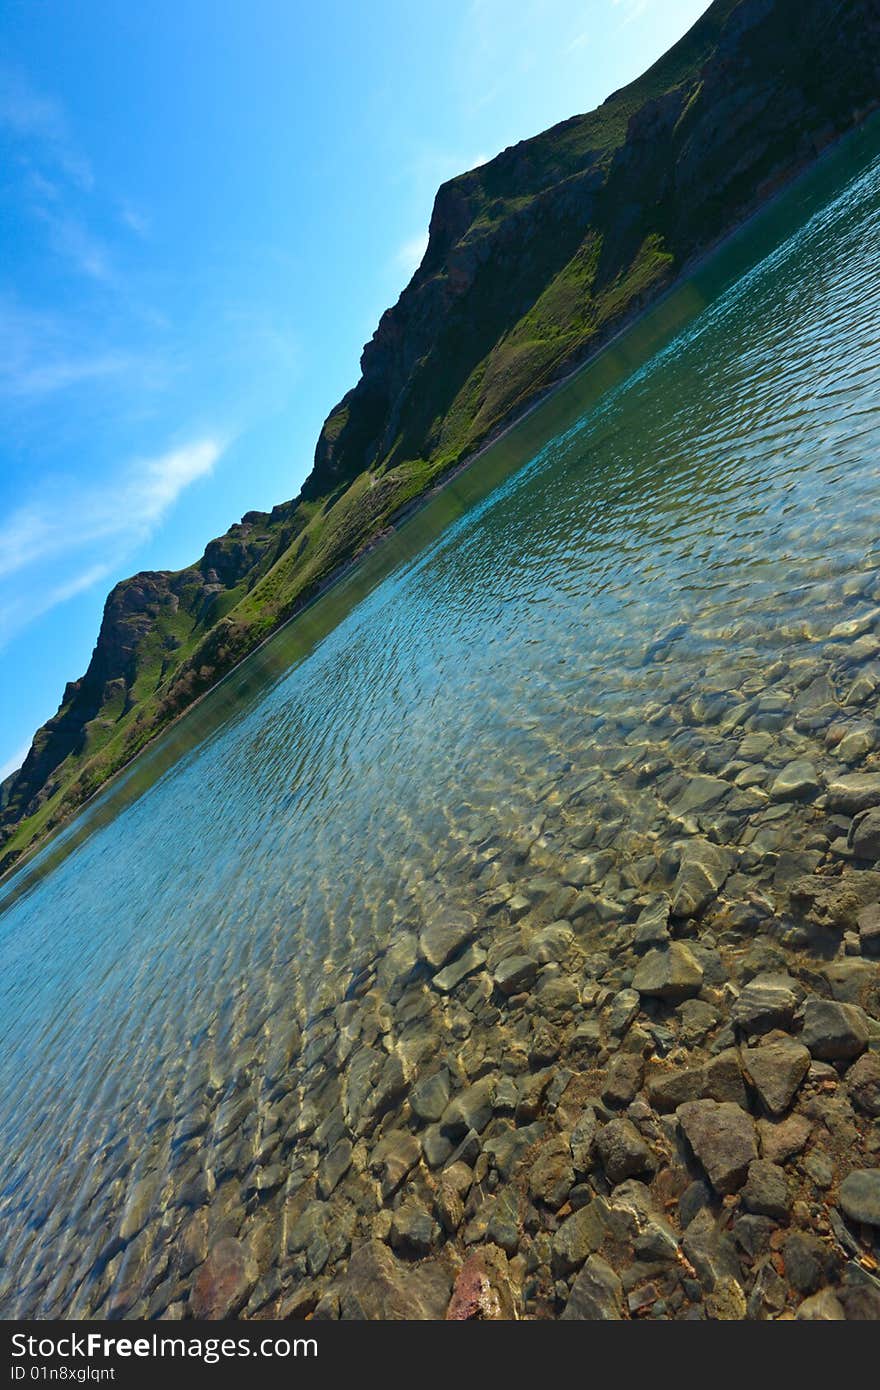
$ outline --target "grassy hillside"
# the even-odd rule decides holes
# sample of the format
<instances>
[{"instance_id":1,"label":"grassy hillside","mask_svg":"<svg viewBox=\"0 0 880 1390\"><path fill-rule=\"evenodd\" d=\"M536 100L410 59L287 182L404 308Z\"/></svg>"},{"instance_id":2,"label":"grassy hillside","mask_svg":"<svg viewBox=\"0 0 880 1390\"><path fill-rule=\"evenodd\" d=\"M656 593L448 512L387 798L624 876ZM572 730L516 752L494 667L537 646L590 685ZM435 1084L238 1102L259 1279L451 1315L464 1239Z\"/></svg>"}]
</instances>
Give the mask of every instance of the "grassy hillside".
<instances>
[{"instance_id":1,"label":"grassy hillside","mask_svg":"<svg viewBox=\"0 0 880 1390\"><path fill-rule=\"evenodd\" d=\"M391 522L402 506L467 458L664 291L689 264L876 105L880 87L880 0L717 0L686 36L642 77L587 115L577 116L443 185L437 194L424 261L363 352L360 380L327 417L316 448L314 467L298 498L267 513L250 513L184 572L140 574L116 586L107 601L98 641L86 675L67 686L59 711L37 734L23 769L0 788L0 865L9 864L38 836L59 823L160 730L286 619Z\"/></svg>"}]
</instances>

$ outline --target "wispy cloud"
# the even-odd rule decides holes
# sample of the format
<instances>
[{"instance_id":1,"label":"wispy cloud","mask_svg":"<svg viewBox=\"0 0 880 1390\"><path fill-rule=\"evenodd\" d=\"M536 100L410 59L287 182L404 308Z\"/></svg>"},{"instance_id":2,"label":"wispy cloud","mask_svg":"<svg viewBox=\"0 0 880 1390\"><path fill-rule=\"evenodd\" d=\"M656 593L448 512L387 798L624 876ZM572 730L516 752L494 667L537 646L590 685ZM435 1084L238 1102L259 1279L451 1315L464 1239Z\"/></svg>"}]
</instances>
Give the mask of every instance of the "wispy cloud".
<instances>
[{"instance_id":1,"label":"wispy cloud","mask_svg":"<svg viewBox=\"0 0 880 1390\"><path fill-rule=\"evenodd\" d=\"M135 461L122 470L119 484L105 483L69 496L67 488L56 485L44 496L18 508L0 528L0 577L7 577L48 561L79 554L97 544L117 550L127 549L147 538L188 486L211 473L225 446L222 440L207 436L156 456ZM53 591L57 603L86 587L84 579L71 589L69 580Z\"/></svg>"},{"instance_id":2,"label":"wispy cloud","mask_svg":"<svg viewBox=\"0 0 880 1390\"><path fill-rule=\"evenodd\" d=\"M117 282L117 275L112 265L110 252L100 239L92 233L82 218L67 211L58 212L54 203L36 209L37 214L47 227L50 244L55 253L64 259L79 273L104 284L113 284Z\"/></svg>"},{"instance_id":3,"label":"wispy cloud","mask_svg":"<svg viewBox=\"0 0 880 1390\"><path fill-rule=\"evenodd\" d=\"M623 28L641 18L651 6L653 0L612 0L615 9L621 11L621 20L619 28Z\"/></svg>"},{"instance_id":4,"label":"wispy cloud","mask_svg":"<svg viewBox=\"0 0 880 1390\"><path fill-rule=\"evenodd\" d=\"M421 262L428 245L428 233L426 231L406 240L398 249L394 257L395 265L409 276L413 274Z\"/></svg>"},{"instance_id":5,"label":"wispy cloud","mask_svg":"<svg viewBox=\"0 0 880 1390\"><path fill-rule=\"evenodd\" d=\"M150 219L127 200L123 200L120 209L119 215L122 222L128 229L140 237L147 237L150 231Z\"/></svg>"},{"instance_id":6,"label":"wispy cloud","mask_svg":"<svg viewBox=\"0 0 880 1390\"><path fill-rule=\"evenodd\" d=\"M136 355L102 347L84 348L81 331L55 315L27 308L10 297L0 296L0 396L21 400L39 399L80 384L124 375L138 370L142 380L147 376L148 363Z\"/></svg>"},{"instance_id":7,"label":"wispy cloud","mask_svg":"<svg viewBox=\"0 0 880 1390\"><path fill-rule=\"evenodd\" d=\"M94 186L94 177L89 162L77 147L72 137L66 115L61 105L52 98L36 91L22 73L0 64L0 126L22 139L35 142L69 179L81 189L87 191Z\"/></svg>"}]
</instances>

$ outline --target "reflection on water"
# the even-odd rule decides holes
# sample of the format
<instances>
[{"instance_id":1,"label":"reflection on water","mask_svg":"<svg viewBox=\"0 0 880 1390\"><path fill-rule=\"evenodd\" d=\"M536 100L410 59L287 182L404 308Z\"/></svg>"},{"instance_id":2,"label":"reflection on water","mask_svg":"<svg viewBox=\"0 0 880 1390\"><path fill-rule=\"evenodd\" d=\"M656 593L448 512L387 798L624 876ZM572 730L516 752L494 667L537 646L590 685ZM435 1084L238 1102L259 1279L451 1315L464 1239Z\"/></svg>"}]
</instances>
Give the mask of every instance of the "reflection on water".
<instances>
[{"instance_id":1,"label":"reflection on water","mask_svg":"<svg viewBox=\"0 0 880 1390\"><path fill-rule=\"evenodd\" d=\"M798 696L836 663L880 677L875 629L880 367L876 330L880 302L880 165L854 146L692 285L433 503L361 572L260 653L13 882L0 927L3 1316L101 1316L184 1311L192 1266L180 1257L182 1234L230 1232L255 1243L265 1292L290 1276L285 1208L331 1146L315 1128L340 1113L356 1145L363 1132L352 1077L375 1038L393 1036L409 1084L429 1056L461 1036L458 1001L429 990L416 1010L403 989L425 923L473 913L484 924L518 915L511 903L545 904L543 921L612 918L632 911L681 827L747 848L772 835L773 809L754 792L796 757L826 768L834 751ZM706 767L707 729L764 735L759 755ZM739 800L681 809L688 780L706 771L730 777ZM728 279L809 208L813 218L721 295ZM374 1213L354 1207L338 1250ZM592 844L595 857L579 884L569 866ZM743 860L760 888L768 868L756 851Z\"/></svg>"}]
</instances>

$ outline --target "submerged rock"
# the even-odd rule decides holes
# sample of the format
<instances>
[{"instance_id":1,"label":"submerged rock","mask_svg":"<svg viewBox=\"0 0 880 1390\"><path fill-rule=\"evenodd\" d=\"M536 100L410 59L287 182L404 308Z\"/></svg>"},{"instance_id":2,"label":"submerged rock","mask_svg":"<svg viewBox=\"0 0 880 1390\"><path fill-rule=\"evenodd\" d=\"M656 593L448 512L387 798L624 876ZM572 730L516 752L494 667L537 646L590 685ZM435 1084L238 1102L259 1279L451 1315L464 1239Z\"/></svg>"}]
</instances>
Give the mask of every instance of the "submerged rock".
<instances>
[{"instance_id":1,"label":"submerged rock","mask_svg":"<svg viewBox=\"0 0 880 1390\"><path fill-rule=\"evenodd\" d=\"M775 1028L785 1028L790 1025L803 996L803 991L790 976L782 974L764 974L755 978L744 988L734 1004L732 1011L733 1021L747 1033L763 1033Z\"/></svg>"},{"instance_id":2,"label":"submerged rock","mask_svg":"<svg viewBox=\"0 0 880 1390\"><path fill-rule=\"evenodd\" d=\"M734 1192L745 1182L750 1165L758 1156L754 1122L750 1116L736 1104L729 1102L716 1102L708 1099L684 1103L676 1112L681 1127L695 1155L705 1170L716 1192L722 1195Z\"/></svg>"},{"instance_id":3,"label":"submerged rock","mask_svg":"<svg viewBox=\"0 0 880 1390\"><path fill-rule=\"evenodd\" d=\"M633 987L641 995L652 996L673 1001L680 1001L699 992L703 981L703 969L685 943L674 941L669 946L651 950L640 962L633 977Z\"/></svg>"},{"instance_id":4,"label":"submerged rock","mask_svg":"<svg viewBox=\"0 0 880 1390\"><path fill-rule=\"evenodd\" d=\"M467 1257L458 1274L446 1314L446 1320L512 1320L517 1318L517 1296L511 1278L508 1262L503 1252L489 1243Z\"/></svg>"},{"instance_id":5,"label":"submerged rock","mask_svg":"<svg viewBox=\"0 0 880 1390\"><path fill-rule=\"evenodd\" d=\"M805 1005L802 1040L813 1056L825 1060L844 1060L854 1058L865 1050L868 1040L868 1031L864 1013L858 1006L831 1000L810 998Z\"/></svg>"},{"instance_id":6,"label":"submerged rock","mask_svg":"<svg viewBox=\"0 0 880 1390\"><path fill-rule=\"evenodd\" d=\"M446 1312L451 1289L450 1277L436 1260L426 1260L417 1265L407 1265L400 1260L380 1241L370 1240L353 1252L339 1290L340 1316L347 1320L419 1320L442 1319Z\"/></svg>"},{"instance_id":7,"label":"submerged rock","mask_svg":"<svg viewBox=\"0 0 880 1390\"><path fill-rule=\"evenodd\" d=\"M197 1270L190 1297L191 1315L198 1320L217 1320L235 1317L243 1308L256 1284L258 1275L256 1266L246 1246L233 1237L224 1237L211 1248L207 1257Z\"/></svg>"},{"instance_id":8,"label":"submerged rock","mask_svg":"<svg viewBox=\"0 0 880 1390\"><path fill-rule=\"evenodd\" d=\"M839 1196L840 1205L850 1220L880 1228L880 1168L854 1170L845 1178L840 1187Z\"/></svg>"},{"instance_id":9,"label":"submerged rock","mask_svg":"<svg viewBox=\"0 0 880 1390\"><path fill-rule=\"evenodd\" d=\"M476 936L477 924L474 918L463 915L455 917L441 917L427 924L420 933L419 942L421 953L430 966L437 970L441 969L465 946Z\"/></svg>"},{"instance_id":10,"label":"submerged rock","mask_svg":"<svg viewBox=\"0 0 880 1390\"><path fill-rule=\"evenodd\" d=\"M742 1052L742 1060L747 1077L756 1090L767 1110L773 1115L781 1115L788 1109L810 1066L810 1053L806 1047L789 1038L784 1038L756 1048L745 1048Z\"/></svg>"},{"instance_id":11,"label":"submerged rock","mask_svg":"<svg viewBox=\"0 0 880 1390\"><path fill-rule=\"evenodd\" d=\"M806 800L815 797L822 788L813 763L805 759L801 759L788 764L779 774L770 788L770 797L772 801Z\"/></svg>"},{"instance_id":12,"label":"submerged rock","mask_svg":"<svg viewBox=\"0 0 880 1390\"><path fill-rule=\"evenodd\" d=\"M566 1320L619 1320L625 1317L623 1293L623 1287L619 1278L610 1265L597 1254L590 1256L574 1282L565 1308L561 1316Z\"/></svg>"}]
</instances>

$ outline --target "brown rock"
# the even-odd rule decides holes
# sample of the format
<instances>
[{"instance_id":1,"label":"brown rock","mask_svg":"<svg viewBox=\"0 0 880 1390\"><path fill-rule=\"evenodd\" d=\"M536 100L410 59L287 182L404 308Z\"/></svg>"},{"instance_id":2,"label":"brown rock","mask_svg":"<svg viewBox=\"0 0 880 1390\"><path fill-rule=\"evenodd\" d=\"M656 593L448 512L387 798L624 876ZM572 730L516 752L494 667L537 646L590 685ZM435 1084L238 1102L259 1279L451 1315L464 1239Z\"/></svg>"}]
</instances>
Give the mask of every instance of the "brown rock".
<instances>
[{"instance_id":1,"label":"brown rock","mask_svg":"<svg viewBox=\"0 0 880 1390\"><path fill-rule=\"evenodd\" d=\"M676 1111L682 1130L716 1191L723 1195L736 1191L746 1180L750 1163L758 1157L754 1121L740 1106L730 1102L720 1103L707 1099L683 1104Z\"/></svg>"},{"instance_id":2,"label":"brown rock","mask_svg":"<svg viewBox=\"0 0 880 1390\"><path fill-rule=\"evenodd\" d=\"M436 1260L425 1260L416 1265L409 1265L396 1258L384 1243L371 1239L353 1252L340 1291L340 1316L346 1320L427 1320L444 1318L448 1303L451 1286L448 1274Z\"/></svg>"},{"instance_id":3,"label":"brown rock","mask_svg":"<svg viewBox=\"0 0 880 1390\"><path fill-rule=\"evenodd\" d=\"M257 1282L257 1269L247 1248L239 1241L231 1237L224 1237L214 1245L197 1273L190 1296L190 1310L196 1320L217 1320L234 1317L243 1307Z\"/></svg>"},{"instance_id":4,"label":"brown rock","mask_svg":"<svg viewBox=\"0 0 880 1390\"><path fill-rule=\"evenodd\" d=\"M783 1120L776 1122L760 1119L757 1124L762 1156L769 1161L776 1163L783 1163L793 1156L803 1151L809 1139L812 1128L811 1122L804 1115L794 1114Z\"/></svg>"},{"instance_id":5,"label":"brown rock","mask_svg":"<svg viewBox=\"0 0 880 1390\"><path fill-rule=\"evenodd\" d=\"M518 1299L511 1280L510 1267L504 1252L488 1243L468 1256L457 1276L446 1314L446 1320L511 1320L518 1318Z\"/></svg>"},{"instance_id":6,"label":"brown rock","mask_svg":"<svg viewBox=\"0 0 880 1390\"><path fill-rule=\"evenodd\" d=\"M807 1048L791 1039L786 1037L768 1042L757 1048L743 1049L742 1054L743 1065L747 1076L768 1111L773 1115L781 1115L788 1109L810 1066L810 1054Z\"/></svg>"}]
</instances>

